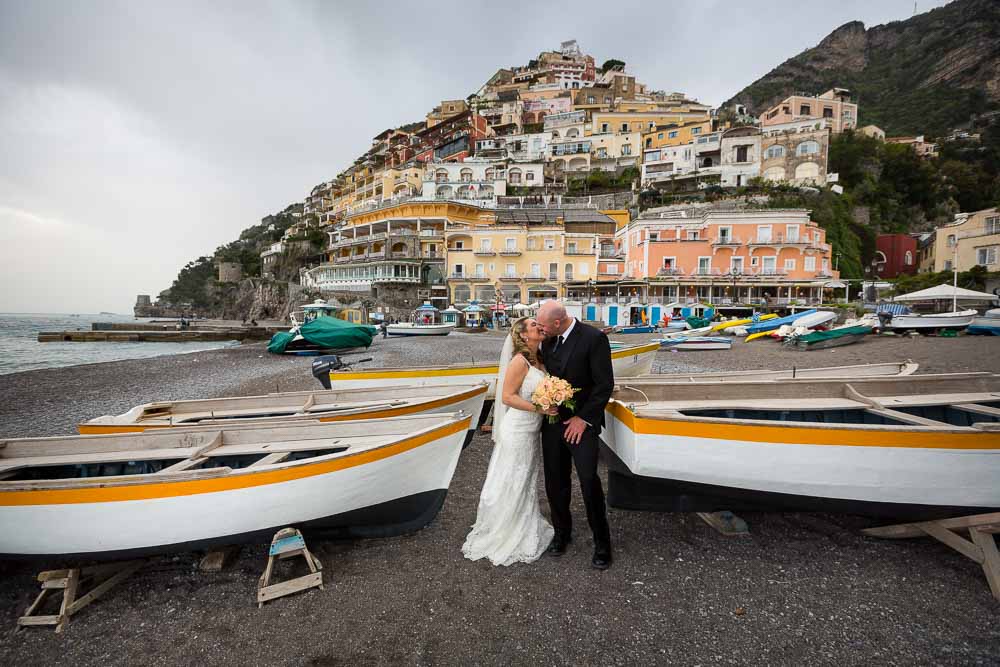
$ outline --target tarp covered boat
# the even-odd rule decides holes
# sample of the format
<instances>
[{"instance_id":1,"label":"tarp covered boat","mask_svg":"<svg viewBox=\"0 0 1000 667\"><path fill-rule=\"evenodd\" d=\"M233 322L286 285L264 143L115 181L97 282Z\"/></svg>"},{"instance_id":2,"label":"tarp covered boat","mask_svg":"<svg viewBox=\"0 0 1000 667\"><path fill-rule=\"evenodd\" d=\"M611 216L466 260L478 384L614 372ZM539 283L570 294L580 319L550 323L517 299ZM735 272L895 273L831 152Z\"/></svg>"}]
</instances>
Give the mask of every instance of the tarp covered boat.
<instances>
[{"instance_id":1,"label":"tarp covered boat","mask_svg":"<svg viewBox=\"0 0 1000 667\"><path fill-rule=\"evenodd\" d=\"M690 383L679 393L676 385L643 378L620 384L606 410L607 424L601 436L609 450L609 504L622 508L675 511L758 510L829 511L909 519L927 519L994 511L1000 508L1000 376L988 372L908 377L751 383L743 382Z\"/></svg>"},{"instance_id":2,"label":"tarp covered boat","mask_svg":"<svg viewBox=\"0 0 1000 667\"><path fill-rule=\"evenodd\" d=\"M356 324L337 318L322 316L307 322L296 330L275 333L268 345L268 351L277 354L303 349L330 350L369 347L377 331L373 326Z\"/></svg>"},{"instance_id":3,"label":"tarp covered boat","mask_svg":"<svg viewBox=\"0 0 1000 667\"><path fill-rule=\"evenodd\" d=\"M784 317L762 320L747 327L748 334L748 339L754 334L768 332L777 329L783 325L790 325L799 319L817 312L815 308L790 315Z\"/></svg>"},{"instance_id":4,"label":"tarp covered boat","mask_svg":"<svg viewBox=\"0 0 1000 667\"><path fill-rule=\"evenodd\" d=\"M810 333L790 339L790 342L800 349L811 350L825 349L859 342L863 337L872 333L872 328L867 326L854 326Z\"/></svg>"},{"instance_id":5,"label":"tarp covered boat","mask_svg":"<svg viewBox=\"0 0 1000 667\"><path fill-rule=\"evenodd\" d=\"M308 423L158 430L145 433L7 440L0 452L0 557L118 558L193 550L238 543L267 542L280 527L292 526L321 537L383 537L414 531L430 523L443 505L472 416L450 413L324 424Z\"/></svg>"}]
</instances>

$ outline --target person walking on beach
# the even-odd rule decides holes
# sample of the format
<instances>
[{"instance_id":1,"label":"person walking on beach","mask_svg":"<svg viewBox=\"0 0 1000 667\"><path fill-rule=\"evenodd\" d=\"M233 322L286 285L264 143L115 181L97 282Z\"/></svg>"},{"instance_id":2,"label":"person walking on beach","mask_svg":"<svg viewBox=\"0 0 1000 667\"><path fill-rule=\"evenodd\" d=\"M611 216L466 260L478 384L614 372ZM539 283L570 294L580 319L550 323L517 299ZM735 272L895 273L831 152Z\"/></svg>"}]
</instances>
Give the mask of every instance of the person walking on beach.
<instances>
[{"instance_id":1,"label":"person walking on beach","mask_svg":"<svg viewBox=\"0 0 1000 667\"><path fill-rule=\"evenodd\" d=\"M533 318L523 318L515 321L505 341L501 355L496 391L499 396L494 405L493 449L485 482L480 496L476 520L462 548L463 554L470 560L489 559L492 564L505 566L535 561L544 553L554 533L552 527L542 514L539 507L537 484L541 461L539 449L542 417L546 414L556 415L556 407L544 412L531 402L532 394L546 374L539 360L539 349L544 336L541 328Z\"/></svg>"},{"instance_id":2,"label":"person walking on beach","mask_svg":"<svg viewBox=\"0 0 1000 667\"><path fill-rule=\"evenodd\" d=\"M604 411L613 391L614 381L609 339L604 333L569 316L561 303L552 299L541 305L536 320L548 338L542 346L542 361L548 372L569 382L572 387L579 389L575 397L577 408L572 411L564 407L559 408L560 421L542 423L542 445L546 491L555 533L547 552L549 556L558 557L563 555L572 539L571 494L571 468L575 465L594 542L592 567L601 570L609 568L612 562L611 540L602 484L598 474L599 434L604 422Z\"/></svg>"}]
</instances>

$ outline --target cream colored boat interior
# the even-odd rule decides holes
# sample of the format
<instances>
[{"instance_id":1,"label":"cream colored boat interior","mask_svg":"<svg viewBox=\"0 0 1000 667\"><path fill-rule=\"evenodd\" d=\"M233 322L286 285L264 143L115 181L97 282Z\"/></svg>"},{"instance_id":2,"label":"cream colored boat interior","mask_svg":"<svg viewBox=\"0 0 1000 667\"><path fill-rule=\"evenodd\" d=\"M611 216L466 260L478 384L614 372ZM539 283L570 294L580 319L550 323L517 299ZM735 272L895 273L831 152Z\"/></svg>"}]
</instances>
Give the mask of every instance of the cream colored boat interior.
<instances>
[{"instance_id":1,"label":"cream colored boat interior","mask_svg":"<svg viewBox=\"0 0 1000 667\"><path fill-rule=\"evenodd\" d=\"M705 382L693 384L673 384L648 377L630 379L619 384L612 396L639 417L655 419L795 423L822 424L850 424L862 427L870 426L923 427L934 429L1000 431L1000 375L985 373L965 373L924 376L813 380L798 380L790 382Z\"/></svg>"},{"instance_id":2,"label":"cream colored boat interior","mask_svg":"<svg viewBox=\"0 0 1000 667\"><path fill-rule=\"evenodd\" d=\"M22 488L72 488L89 483L146 483L219 476L241 471L254 471L285 465L294 465L307 460L335 458L387 446L453 423L467 417L459 412L323 424L315 420L278 424L272 426L230 425L223 429L174 429L122 434L0 440L0 491Z\"/></svg>"}]
</instances>

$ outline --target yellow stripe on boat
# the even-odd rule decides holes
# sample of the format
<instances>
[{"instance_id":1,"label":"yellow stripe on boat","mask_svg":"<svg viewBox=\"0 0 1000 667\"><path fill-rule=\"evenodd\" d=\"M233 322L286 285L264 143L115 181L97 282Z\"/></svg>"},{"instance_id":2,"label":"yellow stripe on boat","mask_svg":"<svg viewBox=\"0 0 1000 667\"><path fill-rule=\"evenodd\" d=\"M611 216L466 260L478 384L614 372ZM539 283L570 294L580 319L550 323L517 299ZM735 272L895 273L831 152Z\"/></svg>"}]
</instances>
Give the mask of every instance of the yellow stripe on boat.
<instances>
[{"instance_id":1,"label":"yellow stripe on boat","mask_svg":"<svg viewBox=\"0 0 1000 667\"><path fill-rule=\"evenodd\" d=\"M744 326L753 323L752 318L748 318L744 319L732 320L717 323L712 327L712 331L718 331L737 326ZM772 313L761 316L757 321L764 321L776 318L778 314Z\"/></svg>"},{"instance_id":2,"label":"yellow stripe on boat","mask_svg":"<svg viewBox=\"0 0 1000 667\"><path fill-rule=\"evenodd\" d=\"M736 424L678 419L654 419L638 417L620 401L611 401L605 409L635 434L681 436L711 439L782 444L912 448L917 449L935 449L1000 450L1000 432L990 431L944 432L919 431L917 426L910 430L886 430L875 428L860 428L856 425L815 428L797 426Z\"/></svg>"},{"instance_id":3,"label":"yellow stripe on boat","mask_svg":"<svg viewBox=\"0 0 1000 667\"><path fill-rule=\"evenodd\" d=\"M469 428L472 420L469 416L419 435L379 447L334 459L257 472L244 472L248 469L236 470L231 474L220 477L198 480L151 483L148 477L134 482L124 481L121 485L76 489L43 489L5 492L0 489L0 506L26 506L115 502L156 499L236 490L287 482L360 466L397 455Z\"/></svg>"},{"instance_id":4,"label":"yellow stripe on boat","mask_svg":"<svg viewBox=\"0 0 1000 667\"><path fill-rule=\"evenodd\" d=\"M411 414L417 414L432 409L449 405L463 401L485 393L488 389L488 385L484 384L466 392L453 396L417 404L382 410L324 417L316 416L320 422L330 422L362 420L393 417Z\"/></svg>"}]
</instances>

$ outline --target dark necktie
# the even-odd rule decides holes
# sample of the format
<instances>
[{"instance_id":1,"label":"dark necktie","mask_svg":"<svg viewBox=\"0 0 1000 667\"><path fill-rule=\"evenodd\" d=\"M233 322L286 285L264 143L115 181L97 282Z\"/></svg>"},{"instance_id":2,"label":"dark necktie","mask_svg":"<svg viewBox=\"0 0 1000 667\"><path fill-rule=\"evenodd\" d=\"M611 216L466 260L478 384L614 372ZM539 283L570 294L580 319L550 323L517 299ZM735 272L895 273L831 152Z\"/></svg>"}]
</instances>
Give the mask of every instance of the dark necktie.
<instances>
[{"instance_id":1,"label":"dark necktie","mask_svg":"<svg viewBox=\"0 0 1000 667\"><path fill-rule=\"evenodd\" d=\"M559 349L560 350L563 339L562 340L562 335L557 336L552 348L552 354L554 355L558 354Z\"/></svg>"}]
</instances>

